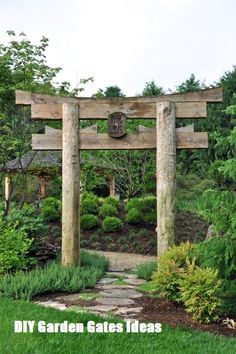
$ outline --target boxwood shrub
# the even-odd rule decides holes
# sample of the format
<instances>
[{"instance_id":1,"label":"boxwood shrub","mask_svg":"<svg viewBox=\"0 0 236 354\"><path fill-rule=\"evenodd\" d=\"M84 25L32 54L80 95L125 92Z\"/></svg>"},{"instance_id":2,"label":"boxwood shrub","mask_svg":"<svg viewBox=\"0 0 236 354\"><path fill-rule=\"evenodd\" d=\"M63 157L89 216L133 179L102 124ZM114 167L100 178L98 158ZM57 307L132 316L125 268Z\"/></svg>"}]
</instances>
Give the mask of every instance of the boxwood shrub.
<instances>
[{"instance_id":1,"label":"boxwood shrub","mask_svg":"<svg viewBox=\"0 0 236 354\"><path fill-rule=\"evenodd\" d=\"M98 225L98 220L97 216L90 214L84 214L86 215L82 215L80 219L81 227L84 230L88 230L92 229Z\"/></svg>"},{"instance_id":2,"label":"boxwood shrub","mask_svg":"<svg viewBox=\"0 0 236 354\"><path fill-rule=\"evenodd\" d=\"M111 204L106 204L106 203L102 205L99 210L99 217L101 217L103 219L108 216L116 216L118 215L118 211L116 207L115 207Z\"/></svg>"},{"instance_id":3,"label":"boxwood shrub","mask_svg":"<svg viewBox=\"0 0 236 354\"><path fill-rule=\"evenodd\" d=\"M103 231L106 232L115 232L123 229L123 225L121 220L117 217L112 217L108 216L103 220L102 227Z\"/></svg>"}]
</instances>

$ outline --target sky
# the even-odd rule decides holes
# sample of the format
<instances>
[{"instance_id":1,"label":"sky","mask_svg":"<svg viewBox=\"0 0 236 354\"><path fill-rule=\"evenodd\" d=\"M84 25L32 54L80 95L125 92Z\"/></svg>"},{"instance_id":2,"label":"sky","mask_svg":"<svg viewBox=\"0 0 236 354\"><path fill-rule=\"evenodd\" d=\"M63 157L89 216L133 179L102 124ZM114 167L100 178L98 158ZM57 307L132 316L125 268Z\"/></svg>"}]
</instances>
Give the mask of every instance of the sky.
<instances>
[{"instance_id":1,"label":"sky","mask_svg":"<svg viewBox=\"0 0 236 354\"><path fill-rule=\"evenodd\" d=\"M63 69L58 76L58 81L69 81L75 88L81 78L94 77L94 82L86 85L83 96L90 96L100 88L104 89L112 85L118 85L127 96L133 96L142 92L146 82L154 80L158 86L162 86L166 91L173 90L193 73L199 79L209 85L218 81L225 71L230 71L236 63L236 26L235 22L236 6L236 0L103 0L42 0L38 1L28 0L0 0L0 43L7 43L6 30L13 30L17 33L24 32L33 43L37 44L42 36L49 38L49 46L46 53L48 64L53 67L59 66Z\"/></svg>"}]
</instances>

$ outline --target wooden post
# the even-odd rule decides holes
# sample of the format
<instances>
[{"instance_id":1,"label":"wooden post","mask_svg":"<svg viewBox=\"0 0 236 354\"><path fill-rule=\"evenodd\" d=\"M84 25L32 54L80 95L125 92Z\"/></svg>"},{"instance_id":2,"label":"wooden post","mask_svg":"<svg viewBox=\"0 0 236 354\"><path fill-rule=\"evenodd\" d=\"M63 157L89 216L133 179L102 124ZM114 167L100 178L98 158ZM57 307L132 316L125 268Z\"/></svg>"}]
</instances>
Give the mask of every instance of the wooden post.
<instances>
[{"instance_id":1,"label":"wooden post","mask_svg":"<svg viewBox=\"0 0 236 354\"><path fill-rule=\"evenodd\" d=\"M158 258L167 251L170 246L174 244L175 240L175 201L176 179L176 147L175 124L175 104L169 101L165 101L157 104L157 120L156 124L157 128L157 200L157 236Z\"/></svg>"},{"instance_id":2,"label":"wooden post","mask_svg":"<svg viewBox=\"0 0 236 354\"><path fill-rule=\"evenodd\" d=\"M79 108L77 104L69 103L65 103L62 105L63 117L63 140L62 167L62 266L80 265L80 188L80 167L79 144Z\"/></svg>"},{"instance_id":3,"label":"wooden post","mask_svg":"<svg viewBox=\"0 0 236 354\"><path fill-rule=\"evenodd\" d=\"M11 195L12 192L11 187L11 177L7 175L5 178L5 211L8 212L9 210Z\"/></svg>"},{"instance_id":4,"label":"wooden post","mask_svg":"<svg viewBox=\"0 0 236 354\"><path fill-rule=\"evenodd\" d=\"M40 185L39 190L40 199L41 199L45 198L46 194L46 178L42 176L39 177L40 181Z\"/></svg>"},{"instance_id":5,"label":"wooden post","mask_svg":"<svg viewBox=\"0 0 236 354\"><path fill-rule=\"evenodd\" d=\"M109 178L109 196L114 197L115 197L116 193L115 192L115 180L114 176L110 175Z\"/></svg>"}]
</instances>

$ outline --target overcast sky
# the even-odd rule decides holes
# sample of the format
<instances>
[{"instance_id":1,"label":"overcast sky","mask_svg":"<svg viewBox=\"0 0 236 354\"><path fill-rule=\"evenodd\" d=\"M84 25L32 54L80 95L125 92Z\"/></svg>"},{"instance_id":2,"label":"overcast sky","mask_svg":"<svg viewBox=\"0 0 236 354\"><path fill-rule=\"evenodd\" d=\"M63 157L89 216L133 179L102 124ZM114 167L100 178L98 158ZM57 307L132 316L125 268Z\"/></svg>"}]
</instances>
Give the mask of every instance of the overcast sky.
<instances>
[{"instance_id":1,"label":"overcast sky","mask_svg":"<svg viewBox=\"0 0 236 354\"><path fill-rule=\"evenodd\" d=\"M60 66L63 70L57 79L70 81L74 87L81 78L94 77L94 83L87 85L84 95L89 96L100 88L104 88L112 85L118 85L126 95L132 96L141 93L146 81L154 80L158 85L163 86L165 90L172 89L194 73L198 79L205 80L207 84L213 84L226 70L231 70L236 63L236 0L101 0L6 0L0 0L0 15L1 43L7 41L6 30L13 30L17 32L25 32L30 40L36 45L43 35L49 38L49 47L47 51L48 64L52 66Z\"/></svg>"}]
</instances>

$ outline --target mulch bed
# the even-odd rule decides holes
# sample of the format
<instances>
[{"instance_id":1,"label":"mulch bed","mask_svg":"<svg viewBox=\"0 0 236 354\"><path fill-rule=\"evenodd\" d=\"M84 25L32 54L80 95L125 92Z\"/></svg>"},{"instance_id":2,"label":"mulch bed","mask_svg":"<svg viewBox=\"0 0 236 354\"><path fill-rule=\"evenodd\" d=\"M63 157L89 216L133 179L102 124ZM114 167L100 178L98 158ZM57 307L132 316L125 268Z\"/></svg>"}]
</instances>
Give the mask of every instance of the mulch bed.
<instances>
[{"instance_id":1,"label":"mulch bed","mask_svg":"<svg viewBox=\"0 0 236 354\"><path fill-rule=\"evenodd\" d=\"M203 324L193 320L191 314L187 313L182 305L172 302L166 300L161 298L151 298L144 296L136 300L136 304L139 306L143 306L143 311L139 314L138 319L143 321L154 322L163 324L167 324L172 327L176 327L180 326L196 330L210 332L216 335L221 335L231 337L236 337L236 330L230 329L225 325L222 324L222 320L218 322L220 323Z\"/></svg>"}]
</instances>

